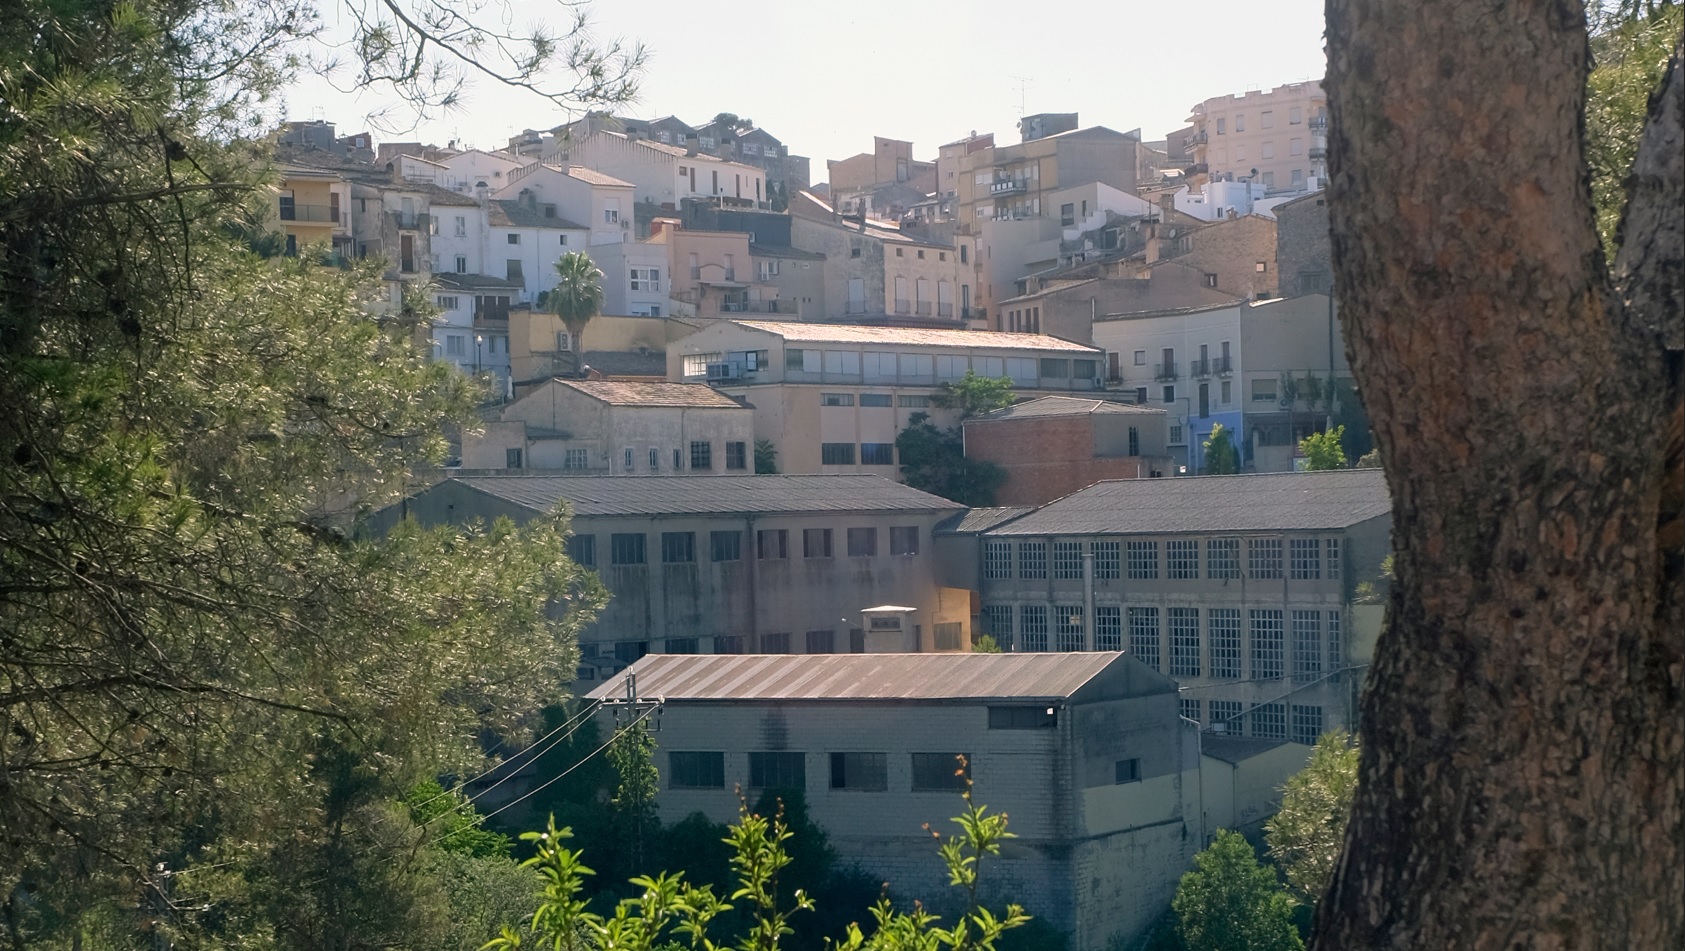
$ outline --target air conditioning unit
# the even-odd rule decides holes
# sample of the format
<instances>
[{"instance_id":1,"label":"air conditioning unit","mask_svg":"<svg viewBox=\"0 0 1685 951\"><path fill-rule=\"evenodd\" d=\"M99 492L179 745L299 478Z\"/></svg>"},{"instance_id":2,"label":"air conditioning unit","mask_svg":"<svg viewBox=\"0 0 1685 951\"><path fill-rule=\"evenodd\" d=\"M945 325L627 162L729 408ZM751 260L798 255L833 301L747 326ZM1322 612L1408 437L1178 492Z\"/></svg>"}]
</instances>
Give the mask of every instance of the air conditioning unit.
<instances>
[{"instance_id":1,"label":"air conditioning unit","mask_svg":"<svg viewBox=\"0 0 1685 951\"><path fill-rule=\"evenodd\" d=\"M718 382L739 379L740 371L737 365L728 363L719 363L717 364L708 364L706 368L706 378L708 382Z\"/></svg>"}]
</instances>

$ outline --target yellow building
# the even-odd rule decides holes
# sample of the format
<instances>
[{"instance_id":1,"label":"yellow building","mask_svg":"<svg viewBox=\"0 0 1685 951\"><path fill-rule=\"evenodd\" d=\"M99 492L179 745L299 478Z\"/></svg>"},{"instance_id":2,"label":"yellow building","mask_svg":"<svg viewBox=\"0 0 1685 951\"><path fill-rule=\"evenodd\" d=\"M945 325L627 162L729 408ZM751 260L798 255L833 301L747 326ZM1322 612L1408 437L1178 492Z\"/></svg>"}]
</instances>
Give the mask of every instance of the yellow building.
<instances>
[{"instance_id":1,"label":"yellow building","mask_svg":"<svg viewBox=\"0 0 1685 951\"><path fill-rule=\"evenodd\" d=\"M351 183L338 172L301 164L286 163L279 166L280 180L275 189L275 203L272 209L272 229L284 236L287 254L296 254L303 246L326 245L349 257L351 241Z\"/></svg>"}]
</instances>

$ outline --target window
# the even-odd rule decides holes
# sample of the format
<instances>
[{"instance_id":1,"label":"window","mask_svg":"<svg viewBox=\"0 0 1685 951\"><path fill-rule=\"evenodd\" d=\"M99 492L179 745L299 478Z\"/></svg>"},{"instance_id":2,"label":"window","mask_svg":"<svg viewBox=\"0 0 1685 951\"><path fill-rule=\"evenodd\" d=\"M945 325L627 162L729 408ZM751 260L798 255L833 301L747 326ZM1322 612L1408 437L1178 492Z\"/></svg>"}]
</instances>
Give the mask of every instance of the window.
<instances>
[{"instance_id":1,"label":"window","mask_svg":"<svg viewBox=\"0 0 1685 951\"><path fill-rule=\"evenodd\" d=\"M1336 538L1330 538L1325 541L1326 567L1326 577L1330 580L1339 580L1341 576L1341 563L1340 540Z\"/></svg>"},{"instance_id":2,"label":"window","mask_svg":"<svg viewBox=\"0 0 1685 951\"><path fill-rule=\"evenodd\" d=\"M1135 350L1133 353L1133 365L1138 366L1145 366L1146 362L1146 350Z\"/></svg>"},{"instance_id":3,"label":"window","mask_svg":"<svg viewBox=\"0 0 1685 951\"><path fill-rule=\"evenodd\" d=\"M694 532L663 532L662 537L662 561L666 564L690 563L695 561L694 540Z\"/></svg>"},{"instance_id":4,"label":"window","mask_svg":"<svg viewBox=\"0 0 1685 951\"><path fill-rule=\"evenodd\" d=\"M931 405L929 395L902 395L897 398L898 407L907 408L925 408Z\"/></svg>"},{"instance_id":5,"label":"window","mask_svg":"<svg viewBox=\"0 0 1685 951\"><path fill-rule=\"evenodd\" d=\"M1218 275L1215 273L1203 273L1203 280L1206 287L1215 288L1218 286Z\"/></svg>"},{"instance_id":6,"label":"window","mask_svg":"<svg viewBox=\"0 0 1685 951\"><path fill-rule=\"evenodd\" d=\"M912 765L912 791L963 791L968 787L970 778L970 759L968 755L952 753L912 753L911 757Z\"/></svg>"},{"instance_id":7,"label":"window","mask_svg":"<svg viewBox=\"0 0 1685 951\"><path fill-rule=\"evenodd\" d=\"M933 625L935 651L959 651L962 646L963 625L959 622L940 622Z\"/></svg>"},{"instance_id":8,"label":"window","mask_svg":"<svg viewBox=\"0 0 1685 951\"><path fill-rule=\"evenodd\" d=\"M862 465L887 466L894 466L894 443L863 443L860 447L860 461Z\"/></svg>"},{"instance_id":9,"label":"window","mask_svg":"<svg viewBox=\"0 0 1685 951\"><path fill-rule=\"evenodd\" d=\"M851 443L823 443L821 447L821 465L855 465L855 445Z\"/></svg>"},{"instance_id":10,"label":"window","mask_svg":"<svg viewBox=\"0 0 1685 951\"><path fill-rule=\"evenodd\" d=\"M805 634L805 646L807 654L827 654L835 652L835 632L828 629L809 631Z\"/></svg>"},{"instance_id":11,"label":"window","mask_svg":"<svg viewBox=\"0 0 1685 951\"><path fill-rule=\"evenodd\" d=\"M859 397L859 406L864 407L893 407L893 399L890 394L874 393L861 393Z\"/></svg>"},{"instance_id":12,"label":"window","mask_svg":"<svg viewBox=\"0 0 1685 951\"><path fill-rule=\"evenodd\" d=\"M566 542L566 552L569 559L581 567L594 568L596 564L595 547L595 535L571 535Z\"/></svg>"},{"instance_id":13,"label":"window","mask_svg":"<svg viewBox=\"0 0 1685 951\"><path fill-rule=\"evenodd\" d=\"M648 464L650 472L655 472L659 471L659 450L653 447L648 450Z\"/></svg>"},{"instance_id":14,"label":"window","mask_svg":"<svg viewBox=\"0 0 1685 951\"><path fill-rule=\"evenodd\" d=\"M1068 379L1070 375L1070 361L1063 359L1045 358L1040 360L1040 375L1047 379Z\"/></svg>"},{"instance_id":15,"label":"window","mask_svg":"<svg viewBox=\"0 0 1685 951\"><path fill-rule=\"evenodd\" d=\"M1208 609L1207 618L1210 646L1210 677L1238 679L1241 675L1240 620L1240 609Z\"/></svg>"},{"instance_id":16,"label":"window","mask_svg":"<svg viewBox=\"0 0 1685 951\"><path fill-rule=\"evenodd\" d=\"M1240 575L1239 552L1239 540L1235 538L1208 539L1206 544L1207 560L1207 577L1214 580L1227 579L1238 579Z\"/></svg>"},{"instance_id":17,"label":"window","mask_svg":"<svg viewBox=\"0 0 1685 951\"><path fill-rule=\"evenodd\" d=\"M456 310L459 306L459 298L456 296L438 296L436 299L436 305L443 310Z\"/></svg>"},{"instance_id":18,"label":"window","mask_svg":"<svg viewBox=\"0 0 1685 951\"><path fill-rule=\"evenodd\" d=\"M508 245L519 245L521 236L517 233L511 233L506 236L506 241Z\"/></svg>"},{"instance_id":19,"label":"window","mask_svg":"<svg viewBox=\"0 0 1685 951\"><path fill-rule=\"evenodd\" d=\"M1179 699L1179 714L1183 717L1197 722L1201 722L1201 701L1194 699Z\"/></svg>"},{"instance_id":20,"label":"window","mask_svg":"<svg viewBox=\"0 0 1685 951\"><path fill-rule=\"evenodd\" d=\"M982 633L992 637L1001 650L1011 652L1013 644L1012 611L1011 605L983 605L981 617Z\"/></svg>"},{"instance_id":21,"label":"window","mask_svg":"<svg viewBox=\"0 0 1685 951\"><path fill-rule=\"evenodd\" d=\"M1260 145L1260 158L1267 160L1275 159L1275 144L1269 140ZM1265 172L1260 175L1261 182L1267 187L1273 184L1273 172Z\"/></svg>"},{"instance_id":22,"label":"window","mask_svg":"<svg viewBox=\"0 0 1685 951\"><path fill-rule=\"evenodd\" d=\"M1239 701L1211 700L1209 704L1209 719L1208 724L1214 733L1228 733L1236 735L1241 734L1241 705Z\"/></svg>"},{"instance_id":23,"label":"window","mask_svg":"<svg viewBox=\"0 0 1685 951\"><path fill-rule=\"evenodd\" d=\"M612 533L611 538L611 565L642 565L646 563L645 546L645 535L641 533Z\"/></svg>"},{"instance_id":24,"label":"window","mask_svg":"<svg viewBox=\"0 0 1685 951\"><path fill-rule=\"evenodd\" d=\"M632 448L626 448L623 452L623 469L628 472L634 471L635 453Z\"/></svg>"},{"instance_id":25,"label":"window","mask_svg":"<svg viewBox=\"0 0 1685 951\"><path fill-rule=\"evenodd\" d=\"M855 399L853 394L843 393L821 393L821 406L831 406L848 407L854 405Z\"/></svg>"},{"instance_id":26,"label":"window","mask_svg":"<svg viewBox=\"0 0 1685 951\"><path fill-rule=\"evenodd\" d=\"M558 242L560 246L566 246L568 243L568 235L564 233L559 235L559 242Z\"/></svg>"},{"instance_id":27,"label":"window","mask_svg":"<svg viewBox=\"0 0 1685 951\"><path fill-rule=\"evenodd\" d=\"M1127 784L1141 781L1140 762L1139 758L1129 758L1115 761L1114 784Z\"/></svg>"},{"instance_id":28,"label":"window","mask_svg":"<svg viewBox=\"0 0 1685 951\"><path fill-rule=\"evenodd\" d=\"M618 215L618 209L610 208L604 210L604 222L608 224L616 224L619 222Z\"/></svg>"},{"instance_id":29,"label":"window","mask_svg":"<svg viewBox=\"0 0 1685 951\"><path fill-rule=\"evenodd\" d=\"M741 561L742 533L739 531L731 531L711 531L710 536L711 562L717 562Z\"/></svg>"},{"instance_id":30,"label":"window","mask_svg":"<svg viewBox=\"0 0 1685 951\"><path fill-rule=\"evenodd\" d=\"M1175 389L1174 385L1167 385L1162 388L1162 402L1166 404L1174 403L1175 399Z\"/></svg>"},{"instance_id":31,"label":"window","mask_svg":"<svg viewBox=\"0 0 1685 951\"><path fill-rule=\"evenodd\" d=\"M1279 609L1250 610L1249 625L1249 638L1251 643L1252 675L1254 679L1281 679L1284 675L1283 616Z\"/></svg>"},{"instance_id":32,"label":"window","mask_svg":"<svg viewBox=\"0 0 1685 951\"><path fill-rule=\"evenodd\" d=\"M1054 728L1057 724L1056 708L1040 705L1016 705L1014 706L992 706L988 708L988 730L1025 730Z\"/></svg>"},{"instance_id":33,"label":"window","mask_svg":"<svg viewBox=\"0 0 1685 951\"><path fill-rule=\"evenodd\" d=\"M904 248L897 247L895 250L895 257L904 257Z\"/></svg>"},{"instance_id":34,"label":"window","mask_svg":"<svg viewBox=\"0 0 1685 951\"><path fill-rule=\"evenodd\" d=\"M1038 541L1026 541L1018 543L1018 560L1019 570L1018 575L1020 579L1045 579L1047 575L1047 543Z\"/></svg>"},{"instance_id":35,"label":"window","mask_svg":"<svg viewBox=\"0 0 1685 951\"><path fill-rule=\"evenodd\" d=\"M1061 226L1069 227L1075 224L1075 207L1074 203L1063 203L1060 208L1061 222Z\"/></svg>"},{"instance_id":36,"label":"window","mask_svg":"<svg viewBox=\"0 0 1685 951\"><path fill-rule=\"evenodd\" d=\"M803 550L804 558L832 558L832 529L826 528L811 528L803 530Z\"/></svg>"},{"instance_id":37,"label":"window","mask_svg":"<svg viewBox=\"0 0 1685 951\"><path fill-rule=\"evenodd\" d=\"M1295 137L1290 140L1290 156L1301 156L1304 150L1303 145L1303 139Z\"/></svg>"},{"instance_id":38,"label":"window","mask_svg":"<svg viewBox=\"0 0 1685 951\"><path fill-rule=\"evenodd\" d=\"M907 556L919 554L919 526L896 526L890 528L889 539L890 549L888 553L892 556Z\"/></svg>"},{"instance_id":39,"label":"window","mask_svg":"<svg viewBox=\"0 0 1685 951\"><path fill-rule=\"evenodd\" d=\"M847 552L849 557L871 557L877 555L877 528L867 527L865 528L847 528Z\"/></svg>"},{"instance_id":40,"label":"window","mask_svg":"<svg viewBox=\"0 0 1685 951\"><path fill-rule=\"evenodd\" d=\"M1079 579L1083 578L1082 547L1080 542L1068 541L1066 542L1054 542L1052 546L1054 579Z\"/></svg>"},{"instance_id":41,"label":"window","mask_svg":"<svg viewBox=\"0 0 1685 951\"><path fill-rule=\"evenodd\" d=\"M465 355L465 335L447 335L445 343L445 351L447 356L455 356L459 357Z\"/></svg>"},{"instance_id":42,"label":"window","mask_svg":"<svg viewBox=\"0 0 1685 951\"><path fill-rule=\"evenodd\" d=\"M740 655L746 653L745 635L731 635L729 636L715 636L714 641L714 648L713 653L718 654Z\"/></svg>"},{"instance_id":43,"label":"window","mask_svg":"<svg viewBox=\"0 0 1685 951\"><path fill-rule=\"evenodd\" d=\"M1123 651L1122 626L1122 609L1118 606L1102 606L1096 606L1095 627L1096 631L1095 648L1101 651Z\"/></svg>"},{"instance_id":44,"label":"window","mask_svg":"<svg viewBox=\"0 0 1685 951\"><path fill-rule=\"evenodd\" d=\"M747 452L746 443L742 441L732 441L725 444L725 450L726 470L731 471L741 471L747 469Z\"/></svg>"},{"instance_id":45,"label":"window","mask_svg":"<svg viewBox=\"0 0 1685 951\"><path fill-rule=\"evenodd\" d=\"M1323 670L1322 651L1321 610L1294 610L1290 615L1293 677L1296 682L1307 683L1320 679Z\"/></svg>"},{"instance_id":46,"label":"window","mask_svg":"<svg viewBox=\"0 0 1685 951\"><path fill-rule=\"evenodd\" d=\"M1156 580L1158 576L1158 543L1154 541L1129 541L1128 546L1128 577L1133 580Z\"/></svg>"},{"instance_id":47,"label":"window","mask_svg":"<svg viewBox=\"0 0 1685 951\"><path fill-rule=\"evenodd\" d=\"M883 791L887 789L887 756L883 753L830 753L830 789L867 791Z\"/></svg>"},{"instance_id":48,"label":"window","mask_svg":"<svg viewBox=\"0 0 1685 951\"><path fill-rule=\"evenodd\" d=\"M1084 610L1081 605L1061 605L1055 607L1055 649L1062 652L1074 652L1083 650L1085 645Z\"/></svg>"},{"instance_id":49,"label":"window","mask_svg":"<svg viewBox=\"0 0 1685 951\"><path fill-rule=\"evenodd\" d=\"M694 655L700 653L700 643L698 638L694 637L667 638L664 643L664 653L671 654Z\"/></svg>"},{"instance_id":50,"label":"window","mask_svg":"<svg viewBox=\"0 0 1685 951\"><path fill-rule=\"evenodd\" d=\"M467 273L468 269L468 261L466 256L458 254L455 258L455 269L456 273Z\"/></svg>"},{"instance_id":51,"label":"window","mask_svg":"<svg viewBox=\"0 0 1685 951\"><path fill-rule=\"evenodd\" d=\"M1172 580L1197 580L1199 576L1199 545L1196 539L1177 539L1166 542L1166 559L1167 577Z\"/></svg>"},{"instance_id":52,"label":"window","mask_svg":"<svg viewBox=\"0 0 1685 951\"><path fill-rule=\"evenodd\" d=\"M1121 543L1115 541L1094 543L1094 570L1095 578L1099 580L1115 580L1120 577Z\"/></svg>"},{"instance_id":53,"label":"window","mask_svg":"<svg viewBox=\"0 0 1685 951\"><path fill-rule=\"evenodd\" d=\"M1216 121L1216 134L1221 135L1226 133L1226 118L1218 118Z\"/></svg>"},{"instance_id":54,"label":"window","mask_svg":"<svg viewBox=\"0 0 1685 951\"><path fill-rule=\"evenodd\" d=\"M749 785L754 788L766 789L770 788L805 789L805 754L800 752L750 752L749 757L750 774Z\"/></svg>"},{"instance_id":55,"label":"window","mask_svg":"<svg viewBox=\"0 0 1685 951\"><path fill-rule=\"evenodd\" d=\"M682 463L681 450L676 447L672 450L672 467L675 472L682 468Z\"/></svg>"},{"instance_id":56,"label":"window","mask_svg":"<svg viewBox=\"0 0 1685 951\"><path fill-rule=\"evenodd\" d=\"M1320 540L1315 538L1295 538L1289 540L1290 562L1290 577L1294 580L1314 580L1320 578Z\"/></svg>"},{"instance_id":57,"label":"window","mask_svg":"<svg viewBox=\"0 0 1685 951\"><path fill-rule=\"evenodd\" d=\"M1240 132L1245 131L1245 120L1243 114L1237 114L1234 118L1234 129L1237 133Z\"/></svg>"},{"instance_id":58,"label":"window","mask_svg":"<svg viewBox=\"0 0 1685 951\"><path fill-rule=\"evenodd\" d=\"M984 575L986 580L998 580L1011 579L1013 572L1012 543L1004 541L986 541L984 547Z\"/></svg>"},{"instance_id":59,"label":"window","mask_svg":"<svg viewBox=\"0 0 1685 951\"><path fill-rule=\"evenodd\" d=\"M1249 714L1252 724L1251 735L1258 738L1275 739L1285 739L1287 735L1286 705L1278 702L1260 705Z\"/></svg>"},{"instance_id":60,"label":"window","mask_svg":"<svg viewBox=\"0 0 1685 951\"><path fill-rule=\"evenodd\" d=\"M1159 610L1155 607L1130 607L1128 611L1130 634L1130 652L1134 654L1138 660L1156 670L1160 670Z\"/></svg>"},{"instance_id":61,"label":"window","mask_svg":"<svg viewBox=\"0 0 1685 951\"><path fill-rule=\"evenodd\" d=\"M629 268L630 278L630 289L634 291L660 291L659 268Z\"/></svg>"},{"instance_id":62,"label":"window","mask_svg":"<svg viewBox=\"0 0 1685 951\"><path fill-rule=\"evenodd\" d=\"M1298 106L1290 107L1289 114L1289 123L1294 125L1302 123L1302 108Z\"/></svg>"},{"instance_id":63,"label":"window","mask_svg":"<svg viewBox=\"0 0 1685 951\"><path fill-rule=\"evenodd\" d=\"M692 441L689 448L690 460L690 470L711 470L712 466L711 449L711 443L707 441Z\"/></svg>"},{"instance_id":64,"label":"window","mask_svg":"<svg viewBox=\"0 0 1685 951\"><path fill-rule=\"evenodd\" d=\"M563 468L569 470L583 470L589 468L589 450L582 448L564 450Z\"/></svg>"},{"instance_id":65,"label":"window","mask_svg":"<svg viewBox=\"0 0 1685 951\"><path fill-rule=\"evenodd\" d=\"M1293 704L1291 708L1291 738L1293 742L1313 746L1323 731L1323 709L1319 706L1312 706Z\"/></svg>"},{"instance_id":66,"label":"window","mask_svg":"<svg viewBox=\"0 0 1685 951\"><path fill-rule=\"evenodd\" d=\"M791 634L787 632L762 634L760 638L760 652L764 654L791 654Z\"/></svg>"},{"instance_id":67,"label":"window","mask_svg":"<svg viewBox=\"0 0 1685 951\"><path fill-rule=\"evenodd\" d=\"M1260 129L1270 129L1274 127L1274 121L1273 110L1265 110L1261 112L1259 125Z\"/></svg>"},{"instance_id":68,"label":"window","mask_svg":"<svg viewBox=\"0 0 1685 951\"><path fill-rule=\"evenodd\" d=\"M1022 649L1026 651L1047 651L1048 622L1046 605L1021 605L1019 611L1019 628Z\"/></svg>"},{"instance_id":69,"label":"window","mask_svg":"<svg viewBox=\"0 0 1685 951\"><path fill-rule=\"evenodd\" d=\"M1173 677L1197 677L1201 673L1199 612L1198 608L1172 607L1167 610L1170 639L1170 660L1168 674Z\"/></svg>"},{"instance_id":70,"label":"window","mask_svg":"<svg viewBox=\"0 0 1685 951\"><path fill-rule=\"evenodd\" d=\"M1324 658L1325 669L1332 673L1337 673L1341 668L1343 663L1342 626L1342 616L1340 611L1336 610L1326 612L1327 651Z\"/></svg>"},{"instance_id":71,"label":"window","mask_svg":"<svg viewBox=\"0 0 1685 951\"><path fill-rule=\"evenodd\" d=\"M1256 379L1251 382L1251 402L1277 402L1277 381L1270 379Z\"/></svg>"},{"instance_id":72,"label":"window","mask_svg":"<svg viewBox=\"0 0 1685 951\"><path fill-rule=\"evenodd\" d=\"M674 751L669 753L669 787L676 789L724 789L723 752L698 752Z\"/></svg>"},{"instance_id":73,"label":"window","mask_svg":"<svg viewBox=\"0 0 1685 951\"><path fill-rule=\"evenodd\" d=\"M1248 540L1248 575L1253 580L1279 580L1282 576L1282 544L1280 539L1255 538Z\"/></svg>"},{"instance_id":74,"label":"window","mask_svg":"<svg viewBox=\"0 0 1685 951\"><path fill-rule=\"evenodd\" d=\"M511 469L519 469L523 468L523 450L520 448L508 448L506 451L506 463L505 467Z\"/></svg>"}]
</instances>

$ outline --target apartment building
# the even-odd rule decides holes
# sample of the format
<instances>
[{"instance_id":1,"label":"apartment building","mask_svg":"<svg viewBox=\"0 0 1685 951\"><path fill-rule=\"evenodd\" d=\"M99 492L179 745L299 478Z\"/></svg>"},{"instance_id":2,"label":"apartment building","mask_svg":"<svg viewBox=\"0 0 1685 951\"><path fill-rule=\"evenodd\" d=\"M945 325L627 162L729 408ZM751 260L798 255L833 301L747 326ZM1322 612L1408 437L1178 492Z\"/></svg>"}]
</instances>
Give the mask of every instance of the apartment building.
<instances>
[{"instance_id":1,"label":"apartment building","mask_svg":"<svg viewBox=\"0 0 1685 951\"><path fill-rule=\"evenodd\" d=\"M1004 507L1042 505L1103 480L1163 477L1171 473L1165 442L1167 435L1166 413L1162 408L1127 404L1103 399L1049 396L1028 400L962 422L966 458L995 463L1007 476L994 495Z\"/></svg>"},{"instance_id":2,"label":"apartment building","mask_svg":"<svg viewBox=\"0 0 1685 951\"><path fill-rule=\"evenodd\" d=\"M846 214L871 216L894 221L937 189L936 162L915 160L911 142L874 136L872 152L857 154L845 159L828 161L828 200Z\"/></svg>"},{"instance_id":3,"label":"apartment building","mask_svg":"<svg viewBox=\"0 0 1685 951\"><path fill-rule=\"evenodd\" d=\"M503 189L505 177L528 164L532 161L504 151L490 152L477 149L468 149L446 156L441 156L436 160L444 168L434 183L441 187L474 197L483 197Z\"/></svg>"},{"instance_id":4,"label":"apartment building","mask_svg":"<svg viewBox=\"0 0 1685 951\"><path fill-rule=\"evenodd\" d=\"M519 522L552 515L564 501L572 511L570 558L596 571L613 596L601 616L581 634L581 679L593 679L596 669L630 663L647 653L809 653L964 651L970 647L970 591L941 588L930 540L936 524L961 506L876 476L721 475L712 479L670 475L507 475L452 477L374 515L369 529L384 532L406 515L426 524L465 524L507 517Z\"/></svg>"},{"instance_id":5,"label":"apartment building","mask_svg":"<svg viewBox=\"0 0 1685 951\"><path fill-rule=\"evenodd\" d=\"M1361 426L1339 326L1328 298L1320 294L1296 298L1232 303L1154 312L1102 315L1092 323L1095 346L1105 349L1110 385L1134 392L1137 404L1163 406L1169 417L1169 452L1191 475L1203 470L1202 444L1218 422L1230 431L1248 471L1269 472L1292 470L1296 443L1305 436L1326 430L1334 420L1352 419L1354 430ZM1315 376L1321 390L1331 378L1336 384L1332 401L1324 391L1314 397L1299 381Z\"/></svg>"},{"instance_id":6,"label":"apartment building","mask_svg":"<svg viewBox=\"0 0 1685 951\"><path fill-rule=\"evenodd\" d=\"M545 158L545 163L578 165L595 170L633 184L636 204L649 209L652 215L674 213L684 198L705 198L728 208L768 208L765 170L756 166L723 160L693 148L665 144L612 131L598 131L572 142L558 142Z\"/></svg>"},{"instance_id":7,"label":"apartment building","mask_svg":"<svg viewBox=\"0 0 1685 951\"><path fill-rule=\"evenodd\" d=\"M270 227L283 237L285 254L296 255L304 247L319 246L347 258L352 257L351 182L337 171L302 163L281 162L278 167L279 180L276 186Z\"/></svg>"},{"instance_id":8,"label":"apartment building","mask_svg":"<svg viewBox=\"0 0 1685 951\"><path fill-rule=\"evenodd\" d=\"M668 349L669 379L710 383L755 409L756 438L770 440L777 449L780 471L802 473L870 472L898 479L894 441L914 413L930 414L940 422L953 422L953 413L931 405L941 384L959 380L970 370L981 376L1010 378L1019 392L1042 394L1085 392L1099 388L1103 353L1097 348L1039 335L951 330L749 320L720 321L674 343Z\"/></svg>"},{"instance_id":9,"label":"apartment building","mask_svg":"<svg viewBox=\"0 0 1685 951\"><path fill-rule=\"evenodd\" d=\"M1195 130L1188 141L1195 170L1214 180L1250 179L1270 190L1304 190L1312 180L1326 180L1327 99L1319 80L1281 85L1268 91L1249 90L1243 94L1214 97L1194 106L1187 120Z\"/></svg>"},{"instance_id":10,"label":"apartment building","mask_svg":"<svg viewBox=\"0 0 1685 951\"><path fill-rule=\"evenodd\" d=\"M951 886L931 831L949 835L965 789L992 812L1009 814L1012 837L985 863L978 900L995 909L1019 902L1041 921L1068 935L1075 951L1132 946L1166 907L1205 837L1201 813L1199 736L1178 714L1176 684L1123 653L878 655L806 657L647 657L589 694L611 704L626 695L630 676L640 697L662 698L661 730L653 735L661 786L658 809L669 822L699 811L718 823L736 819L739 787L752 799L765 790L798 790L838 856L949 921L966 910L967 895Z\"/></svg>"},{"instance_id":11,"label":"apartment building","mask_svg":"<svg viewBox=\"0 0 1685 951\"><path fill-rule=\"evenodd\" d=\"M509 316L511 370L515 383L515 396L523 395L531 385L558 376L663 382L666 378L666 347L673 341L697 330L697 323L664 316L601 314L591 319L580 334L572 334L553 312L528 308L512 308Z\"/></svg>"},{"instance_id":12,"label":"apartment building","mask_svg":"<svg viewBox=\"0 0 1685 951\"><path fill-rule=\"evenodd\" d=\"M1379 626L1378 605L1354 604L1359 582L1376 580L1389 547L1391 506L1383 473L1378 468L1313 472L1104 482L982 532L981 629L1014 651L1123 650L1180 685L1181 714L1211 730L1309 744L1327 728L1354 728L1356 698Z\"/></svg>"},{"instance_id":13,"label":"apartment building","mask_svg":"<svg viewBox=\"0 0 1685 951\"><path fill-rule=\"evenodd\" d=\"M583 474L727 475L752 472L752 411L704 384L555 379L531 387L501 409L498 418L462 435L462 466L471 470L509 469L561 470Z\"/></svg>"},{"instance_id":14,"label":"apartment building","mask_svg":"<svg viewBox=\"0 0 1685 951\"><path fill-rule=\"evenodd\" d=\"M973 308L973 273L969 241L958 245L921 238L905 232L892 222L842 216L828 200L803 191L791 200L790 242L798 249L825 257L823 313L809 312L809 318L856 319L867 317L907 318L958 323L971 319Z\"/></svg>"},{"instance_id":15,"label":"apartment building","mask_svg":"<svg viewBox=\"0 0 1685 951\"><path fill-rule=\"evenodd\" d=\"M653 220L650 235L644 243L666 249L671 285L669 296L675 315L704 318L746 314L798 314L798 302L780 300L777 286L758 279L766 272L751 255L750 234L738 231L705 231L686 228L679 219L662 217Z\"/></svg>"},{"instance_id":16,"label":"apartment building","mask_svg":"<svg viewBox=\"0 0 1685 951\"><path fill-rule=\"evenodd\" d=\"M1282 295L1290 297L1312 294L1330 295L1332 290L1332 261L1328 211L1325 192L1314 192L1277 206L1273 210L1277 223L1276 269Z\"/></svg>"}]
</instances>

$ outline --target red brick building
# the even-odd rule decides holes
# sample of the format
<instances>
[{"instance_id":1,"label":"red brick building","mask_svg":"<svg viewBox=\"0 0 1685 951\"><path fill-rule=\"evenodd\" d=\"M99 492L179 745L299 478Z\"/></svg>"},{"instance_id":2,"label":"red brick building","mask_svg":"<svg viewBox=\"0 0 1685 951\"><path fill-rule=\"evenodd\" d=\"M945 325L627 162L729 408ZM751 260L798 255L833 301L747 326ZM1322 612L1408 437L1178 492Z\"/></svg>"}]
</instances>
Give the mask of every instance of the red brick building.
<instances>
[{"instance_id":1,"label":"red brick building","mask_svg":"<svg viewBox=\"0 0 1685 951\"><path fill-rule=\"evenodd\" d=\"M1002 506L1039 506L1103 480L1169 476L1171 461L1166 453L1167 417L1163 409L1098 399L1046 397L1027 401L963 422L966 457L996 463L1006 471L1007 479L997 492L996 503Z\"/></svg>"}]
</instances>

